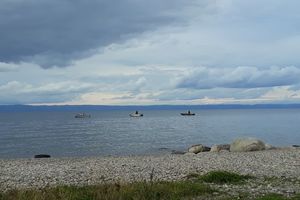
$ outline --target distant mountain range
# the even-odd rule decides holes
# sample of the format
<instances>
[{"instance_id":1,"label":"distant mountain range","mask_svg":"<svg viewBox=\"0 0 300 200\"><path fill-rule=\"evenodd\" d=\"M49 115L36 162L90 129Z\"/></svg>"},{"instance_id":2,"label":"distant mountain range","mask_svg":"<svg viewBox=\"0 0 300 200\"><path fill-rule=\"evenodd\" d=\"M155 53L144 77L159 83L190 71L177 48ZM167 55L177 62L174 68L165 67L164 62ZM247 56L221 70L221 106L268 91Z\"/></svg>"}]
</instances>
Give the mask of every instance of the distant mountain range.
<instances>
[{"instance_id":1,"label":"distant mountain range","mask_svg":"<svg viewBox=\"0 0 300 200\"><path fill-rule=\"evenodd\" d=\"M67 105L49 106L41 105L43 106L21 105L0 105L0 112L12 112L25 111L23 112L30 111L78 111L76 112L83 111L90 111L113 110L182 110L205 109L282 109L293 108L298 109L300 108L300 104L258 104L252 105L230 104L221 104L219 105L155 105L133 106L135 105L129 106L117 106L95 105Z\"/></svg>"}]
</instances>

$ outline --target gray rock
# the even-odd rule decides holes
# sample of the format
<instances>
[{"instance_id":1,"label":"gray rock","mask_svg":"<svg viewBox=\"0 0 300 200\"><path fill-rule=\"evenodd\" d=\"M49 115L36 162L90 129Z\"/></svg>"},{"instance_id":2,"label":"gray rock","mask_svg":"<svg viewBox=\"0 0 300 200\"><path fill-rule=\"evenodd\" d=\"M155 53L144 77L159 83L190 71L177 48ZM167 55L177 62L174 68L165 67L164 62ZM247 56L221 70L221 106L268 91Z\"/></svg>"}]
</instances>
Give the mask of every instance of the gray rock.
<instances>
[{"instance_id":1,"label":"gray rock","mask_svg":"<svg viewBox=\"0 0 300 200\"><path fill-rule=\"evenodd\" d=\"M211 148L203 145L201 144L196 144L198 145L194 145L190 147L189 146L188 152L194 153L196 154L200 152L205 152L210 151Z\"/></svg>"},{"instance_id":2,"label":"gray rock","mask_svg":"<svg viewBox=\"0 0 300 200\"><path fill-rule=\"evenodd\" d=\"M230 145L228 144L221 144L219 145L214 145L212 146L210 151L213 152L219 152L223 150L229 151L230 149Z\"/></svg>"},{"instance_id":3,"label":"gray rock","mask_svg":"<svg viewBox=\"0 0 300 200\"><path fill-rule=\"evenodd\" d=\"M233 141L230 146L230 151L233 152L241 152L256 151L265 150L266 148L264 142L255 138L241 138Z\"/></svg>"},{"instance_id":4,"label":"gray rock","mask_svg":"<svg viewBox=\"0 0 300 200\"><path fill-rule=\"evenodd\" d=\"M276 147L266 143L265 146L265 150L272 150L276 149Z\"/></svg>"}]
</instances>

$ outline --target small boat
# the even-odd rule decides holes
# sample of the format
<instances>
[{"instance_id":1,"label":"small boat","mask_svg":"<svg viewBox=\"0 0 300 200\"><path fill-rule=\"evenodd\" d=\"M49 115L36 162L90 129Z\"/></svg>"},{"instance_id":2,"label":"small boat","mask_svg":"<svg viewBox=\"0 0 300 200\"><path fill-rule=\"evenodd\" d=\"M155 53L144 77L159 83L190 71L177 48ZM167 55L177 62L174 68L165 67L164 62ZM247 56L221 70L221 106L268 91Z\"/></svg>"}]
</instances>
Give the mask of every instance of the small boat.
<instances>
[{"instance_id":1,"label":"small boat","mask_svg":"<svg viewBox=\"0 0 300 200\"><path fill-rule=\"evenodd\" d=\"M185 113L179 113L183 116L194 116L195 114L196 113L191 113L189 109L189 111Z\"/></svg>"},{"instance_id":2,"label":"small boat","mask_svg":"<svg viewBox=\"0 0 300 200\"><path fill-rule=\"evenodd\" d=\"M79 113L75 115L75 118L89 118L92 116L89 114L83 113Z\"/></svg>"},{"instance_id":3,"label":"small boat","mask_svg":"<svg viewBox=\"0 0 300 200\"><path fill-rule=\"evenodd\" d=\"M128 116L133 117L143 117L143 114L138 112L137 110L135 113L132 113Z\"/></svg>"}]
</instances>

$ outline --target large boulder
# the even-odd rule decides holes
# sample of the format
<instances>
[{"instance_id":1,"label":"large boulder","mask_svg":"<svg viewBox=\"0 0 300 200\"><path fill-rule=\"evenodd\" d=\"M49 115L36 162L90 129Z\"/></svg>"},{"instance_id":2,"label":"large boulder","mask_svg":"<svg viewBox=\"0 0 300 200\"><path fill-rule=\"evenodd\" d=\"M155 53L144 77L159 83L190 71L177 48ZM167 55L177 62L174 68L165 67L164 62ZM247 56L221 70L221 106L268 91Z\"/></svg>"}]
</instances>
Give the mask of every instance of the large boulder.
<instances>
[{"instance_id":1,"label":"large boulder","mask_svg":"<svg viewBox=\"0 0 300 200\"><path fill-rule=\"evenodd\" d=\"M230 149L230 144L222 144L218 145L214 145L212 146L210 151L213 152L214 152L229 151Z\"/></svg>"},{"instance_id":2,"label":"large boulder","mask_svg":"<svg viewBox=\"0 0 300 200\"><path fill-rule=\"evenodd\" d=\"M210 147L205 146L201 144L196 144L198 145L194 145L190 147L189 146L188 152L197 154L197 153L201 152L210 151Z\"/></svg>"},{"instance_id":3,"label":"large boulder","mask_svg":"<svg viewBox=\"0 0 300 200\"><path fill-rule=\"evenodd\" d=\"M243 152L254 151L265 150L265 143L262 141L255 138L241 138L233 141L230 146L230 151L235 152Z\"/></svg>"}]
</instances>

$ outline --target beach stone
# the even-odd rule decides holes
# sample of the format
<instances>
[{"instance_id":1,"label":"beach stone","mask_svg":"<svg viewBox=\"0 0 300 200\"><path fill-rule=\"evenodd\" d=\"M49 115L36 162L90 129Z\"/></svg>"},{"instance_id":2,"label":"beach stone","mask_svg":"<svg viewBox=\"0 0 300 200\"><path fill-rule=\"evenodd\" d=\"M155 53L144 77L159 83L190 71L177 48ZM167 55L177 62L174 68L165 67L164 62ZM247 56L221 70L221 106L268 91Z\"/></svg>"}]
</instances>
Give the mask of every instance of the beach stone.
<instances>
[{"instance_id":1,"label":"beach stone","mask_svg":"<svg viewBox=\"0 0 300 200\"><path fill-rule=\"evenodd\" d=\"M230 144L221 144L219 145L213 145L211 148L210 152L219 152L223 150L229 151L230 149Z\"/></svg>"},{"instance_id":2,"label":"beach stone","mask_svg":"<svg viewBox=\"0 0 300 200\"><path fill-rule=\"evenodd\" d=\"M189 147L188 152L190 152L196 154L200 152L205 152L210 151L211 148L203 145L201 144L197 144L195 145L191 145L193 146Z\"/></svg>"},{"instance_id":3,"label":"beach stone","mask_svg":"<svg viewBox=\"0 0 300 200\"><path fill-rule=\"evenodd\" d=\"M256 151L265 150L265 143L260 140L259 140L255 138L241 138L233 141L230 146L230 151L233 152L241 152Z\"/></svg>"}]
</instances>

